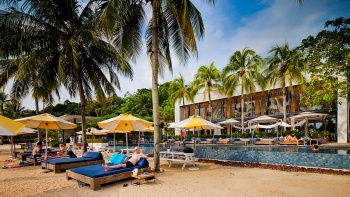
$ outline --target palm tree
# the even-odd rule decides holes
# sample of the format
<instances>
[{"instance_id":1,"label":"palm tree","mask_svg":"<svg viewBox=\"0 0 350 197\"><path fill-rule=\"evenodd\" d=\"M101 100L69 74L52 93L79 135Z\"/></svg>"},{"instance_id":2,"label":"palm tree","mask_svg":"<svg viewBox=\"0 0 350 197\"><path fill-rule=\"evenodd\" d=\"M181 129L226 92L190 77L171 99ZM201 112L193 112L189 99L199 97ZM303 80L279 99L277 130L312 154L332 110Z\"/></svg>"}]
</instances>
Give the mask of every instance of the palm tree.
<instances>
[{"instance_id":1,"label":"palm tree","mask_svg":"<svg viewBox=\"0 0 350 197\"><path fill-rule=\"evenodd\" d=\"M8 97L8 95L3 92L0 92L0 105L1 115L5 116L4 107L6 104L7 103L9 102Z\"/></svg>"},{"instance_id":2,"label":"palm tree","mask_svg":"<svg viewBox=\"0 0 350 197\"><path fill-rule=\"evenodd\" d=\"M209 106L209 121L212 121L212 117L211 96L211 92L215 90L217 90L222 93L223 88L220 71L215 66L214 62L213 62L208 66L204 65L200 66L195 75L195 77L193 83L193 93L191 94L195 95L197 94L199 90L204 89L204 100L206 99L206 95L208 94Z\"/></svg>"},{"instance_id":3,"label":"palm tree","mask_svg":"<svg viewBox=\"0 0 350 197\"><path fill-rule=\"evenodd\" d=\"M262 74L259 72L262 65L262 58L253 50L246 47L241 51L237 51L230 57L228 65L223 69L224 93L228 96L233 96L234 90L235 92L236 87L240 85L241 91L241 119L242 133L244 129L244 94L247 93L252 94L250 93L255 93L255 82L262 82Z\"/></svg>"},{"instance_id":4,"label":"palm tree","mask_svg":"<svg viewBox=\"0 0 350 197\"><path fill-rule=\"evenodd\" d=\"M36 114L39 114L39 99L45 100L47 105L53 104L54 101L52 92L55 92L59 99L59 83L57 79L57 72L53 69L47 69L48 66L40 66L40 62L36 62L35 56L31 57L31 56L22 55L16 59L0 61L3 66L0 72L0 86L5 86L12 77L14 81L11 88L11 97L12 97L18 100L22 100L31 92L35 102ZM28 65L36 65L34 68Z\"/></svg>"},{"instance_id":5,"label":"palm tree","mask_svg":"<svg viewBox=\"0 0 350 197\"><path fill-rule=\"evenodd\" d=\"M111 41L109 35L104 34L97 28L98 18L103 10L105 1L99 1L91 0L86 3L78 0L64 1L39 1L27 0L23 2L21 9L16 9L16 7L11 7L6 14L0 17L0 40L1 44L0 51L4 50L3 54L7 54L7 57L20 57L25 54L33 59L35 59L48 69L55 69L57 74L58 81L66 87L72 97L79 95L81 108L84 151L86 151L86 128L85 111L86 99L91 100L95 94L99 101L105 101L105 94L113 94L115 91L115 87L120 89L120 84L118 79L117 72L129 77L133 76L132 69L127 61L128 57L122 50L118 50ZM18 3L17 1L9 0L2 0L1 3L9 4ZM28 64L27 66L32 68L36 65ZM108 78L105 73L109 74Z\"/></svg>"},{"instance_id":6,"label":"palm tree","mask_svg":"<svg viewBox=\"0 0 350 197\"><path fill-rule=\"evenodd\" d=\"M193 94L191 85L186 84L185 81L185 80L181 73L179 78L175 78L170 84L169 89L170 94L171 92L170 98L170 102L173 106L178 99L180 104L182 100L182 102L183 106L186 107L185 104L185 100L188 101L194 102L194 96ZM186 118L186 110L184 110L184 118Z\"/></svg>"},{"instance_id":7,"label":"palm tree","mask_svg":"<svg viewBox=\"0 0 350 197\"><path fill-rule=\"evenodd\" d=\"M132 56L132 54L137 55L141 49L141 41L142 27L146 19L146 14L147 5L150 5L152 9L152 17L147 26L146 35L147 51L150 56L152 71L152 98L154 130L154 162L155 171L160 171L159 148L160 135L159 128L159 114L158 75L162 73L166 64L171 72L172 70L172 65L170 51L171 46L177 56L184 65L193 53L197 57L197 51L196 38L203 38L204 30L204 26L201 15L197 8L192 4L191 0L182 1L164 0L110 0L106 6L100 18L100 27L108 31L107 36L112 35L123 35L115 39L117 46L123 47L123 54ZM205 0L206 2L214 4L216 0Z\"/></svg>"},{"instance_id":8,"label":"palm tree","mask_svg":"<svg viewBox=\"0 0 350 197\"><path fill-rule=\"evenodd\" d=\"M268 59L268 66L264 72L266 76L268 88L269 89L277 84L280 86L283 94L283 107L284 121L286 121L286 88L289 87L293 95L293 82L297 82L303 86L305 79L303 73L306 69L306 63L303 58L303 54L296 49L290 49L287 42L280 46L276 45L274 48L273 46L269 52L274 54Z\"/></svg>"},{"instance_id":9,"label":"palm tree","mask_svg":"<svg viewBox=\"0 0 350 197\"><path fill-rule=\"evenodd\" d=\"M22 114L25 109L26 108L21 106L21 102L17 100L12 98L9 102L5 104L5 109L7 116L8 117L12 119L22 118Z\"/></svg>"}]
</instances>

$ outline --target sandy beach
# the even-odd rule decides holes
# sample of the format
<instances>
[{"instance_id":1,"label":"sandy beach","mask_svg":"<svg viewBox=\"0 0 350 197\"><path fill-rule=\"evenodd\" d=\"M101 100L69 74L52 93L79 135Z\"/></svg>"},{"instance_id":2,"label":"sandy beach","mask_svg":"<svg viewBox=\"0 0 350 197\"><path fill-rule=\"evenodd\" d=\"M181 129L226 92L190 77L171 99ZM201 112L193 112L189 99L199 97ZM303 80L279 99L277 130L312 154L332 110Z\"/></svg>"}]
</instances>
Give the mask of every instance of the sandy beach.
<instances>
[{"instance_id":1,"label":"sandy beach","mask_svg":"<svg viewBox=\"0 0 350 197\"><path fill-rule=\"evenodd\" d=\"M182 171L180 164L173 164L172 168L168 168L166 162L162 162L161 165L162 172L156 174L156 180L154 185L152 182L138 186L131 185L131 179L128 179L103 185L101 190L93 191L87 186L79 188L76 180L66 180L65 173L54 174L53 172L47 173L41 173L41 166L31 166L15 168L0 169L0 196L4 197L11 196L39 196L43 197L48 196L82 196L86 197L95 196L165 196L169 197L176 196L188 197L193 196L299 196L349 196L350 190L350 176L342 175L335 175L300 172L289 172L257 168L248 168L225 166L209 163L198 163L199 171L192 171L187 168ZM10 158L10 145L0 145L0 166L11 164L3 161ZM153 158L149 158L150 165L153 167ZM129 185L123 188L124 183Z\"/></svg>"}]
</instances>

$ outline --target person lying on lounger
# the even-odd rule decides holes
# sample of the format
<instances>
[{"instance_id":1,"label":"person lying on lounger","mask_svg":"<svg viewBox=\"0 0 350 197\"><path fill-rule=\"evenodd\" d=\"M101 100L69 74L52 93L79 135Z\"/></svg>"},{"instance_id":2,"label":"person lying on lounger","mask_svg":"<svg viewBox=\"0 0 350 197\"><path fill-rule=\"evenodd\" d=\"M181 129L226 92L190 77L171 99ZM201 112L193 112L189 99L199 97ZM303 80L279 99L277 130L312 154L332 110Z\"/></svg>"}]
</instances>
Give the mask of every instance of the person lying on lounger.
<instances>
[{"instance_id":1,"label":"person lying on lounger","mask_svg":"<svg viewBox=\"0 0 350 197\"><path fill-rule=\"evenodd\" d=\"M121 168L125 168L134 167L136 164L140 159L141 158L146 158L148 157L140 152L140 147L136 146L134 152L126 163L122 163L117 165L112 166L104 165L103 163L102 167L103 167L105 171Z\"/></svg>"},{"instance_id":2,"label":"person lying on lounger","mask_svg":"<svg viewBox=\"0 0 350 197\"><path fill-rule=\"evenodd\" d=\"M62 156L67 155L67 151L66 147L62 144L59 145L60 150L58 153L57 151L57 155Z\"/></svg>"}]
</instances>

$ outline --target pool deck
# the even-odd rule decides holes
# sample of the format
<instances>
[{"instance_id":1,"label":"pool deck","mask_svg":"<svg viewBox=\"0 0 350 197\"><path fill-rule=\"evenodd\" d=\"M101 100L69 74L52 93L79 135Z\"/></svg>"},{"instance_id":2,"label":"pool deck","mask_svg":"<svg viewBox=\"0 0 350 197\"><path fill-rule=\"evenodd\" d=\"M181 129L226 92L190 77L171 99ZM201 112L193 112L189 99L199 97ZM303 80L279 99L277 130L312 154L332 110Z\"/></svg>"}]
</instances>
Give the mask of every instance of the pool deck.
<instances>
[{"instance_id":1,"label":"pool deck","mask_svg":"<svg viewBox=\"0 0 350 197\"><path fill-rule=\"evenodd\" d=\"M350 143L335 143L331 142L333 143L320 144L319 146L332 147L342 147L349 148L350 147Z\"/></svg>"}]
</instances>

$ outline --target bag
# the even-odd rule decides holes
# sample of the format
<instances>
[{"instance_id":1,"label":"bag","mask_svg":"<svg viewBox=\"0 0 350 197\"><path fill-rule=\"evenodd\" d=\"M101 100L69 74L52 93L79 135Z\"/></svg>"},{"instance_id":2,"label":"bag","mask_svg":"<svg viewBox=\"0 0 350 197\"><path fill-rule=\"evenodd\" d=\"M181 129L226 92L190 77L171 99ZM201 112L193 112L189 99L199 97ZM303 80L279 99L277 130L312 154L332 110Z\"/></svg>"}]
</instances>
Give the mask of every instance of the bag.
<instances>
[{"instance_id":1,"label":"bag","mask_svg":"<svg viewBox=\"0 0 350 197\"><path fill-rule=\"evenodd\" d=\"M183 149L183 152L186 153L194 153L194 150L193 149L188 147L188 148Z\"/></svg>"}]
</instances>

